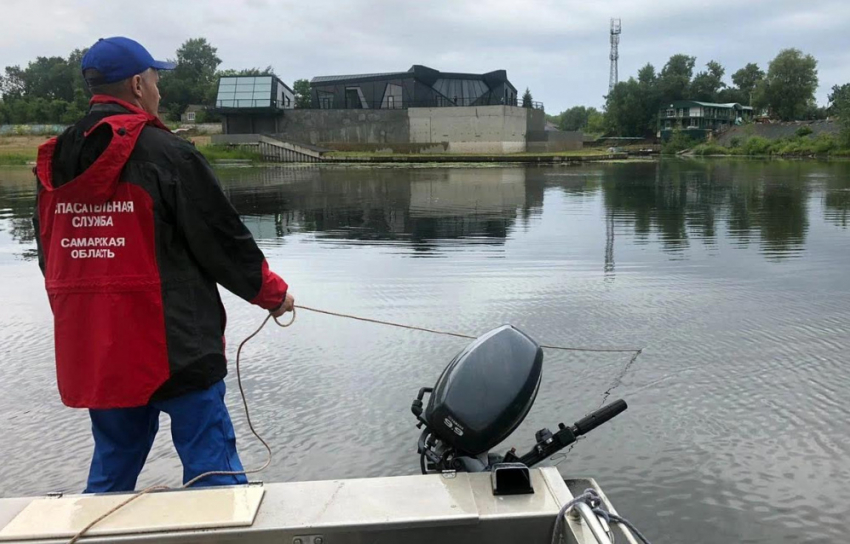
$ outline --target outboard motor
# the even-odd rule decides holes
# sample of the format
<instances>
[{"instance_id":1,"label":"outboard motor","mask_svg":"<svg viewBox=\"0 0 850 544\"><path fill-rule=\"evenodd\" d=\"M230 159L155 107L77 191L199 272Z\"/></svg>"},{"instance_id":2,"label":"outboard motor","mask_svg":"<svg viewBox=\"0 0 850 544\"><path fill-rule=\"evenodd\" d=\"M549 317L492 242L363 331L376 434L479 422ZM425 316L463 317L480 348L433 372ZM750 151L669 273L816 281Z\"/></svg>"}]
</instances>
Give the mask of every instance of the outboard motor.
<instances>
[{"instance_id":1,"label":"outboard motor","mask_svg":"<svg viewBox=\"0 0 850 544\"><path fill-rule=\"evenodd\" d=\"M490 453L490 449L502 442L522 423L536 398L542 375L543 350L533 339L512 326L506 325L489 332L476 339L450 362L433 388L422 388L410 409L420 422L416 426L423 428L418 445L422 473L449 471L477 472L494 470L512 463L529 468L576 441L579 437L624 411L628 407L624 401L618 400L587 416L570 427L560 424L556 434L545 428L536 433L536 445L526 454L518 457L513 449L503 456ZM425 393L431 394L427 406L422 410Z\"/></svg>"}]
</instances>

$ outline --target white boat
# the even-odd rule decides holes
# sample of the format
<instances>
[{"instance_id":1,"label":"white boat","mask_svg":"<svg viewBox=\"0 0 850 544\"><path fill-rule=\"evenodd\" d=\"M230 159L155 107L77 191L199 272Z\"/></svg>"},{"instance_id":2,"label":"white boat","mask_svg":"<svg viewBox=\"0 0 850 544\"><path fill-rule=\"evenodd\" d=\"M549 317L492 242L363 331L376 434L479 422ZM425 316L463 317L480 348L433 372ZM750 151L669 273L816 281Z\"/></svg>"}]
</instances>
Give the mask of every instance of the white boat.
<instances>
[{"instance_id":1,"label":"white boat","mask_svg":"<svg viewBox=\"0 0 850 544\"><path fill-rule=\"evenodd\" d=\"M604 518L616 519L616 510L593 479L565 480L555 467L533 468L582 436L626 410L626 402L615 401L568 426L561 423L556 433L544 428L535 433L535 445L522 456L512 450L500 456L489 451L509 437L529 412L541 383L543 351L530 337L510 326L502 326L476 339L450 362L433 388L422 388L410 407L422 431L418 443L422 475L342 480L263 484L147 493L114 510L134 495L109 494L0 499L0 541L40 543L72 538L106 513L113 512L86 531L85 542L129 542L267 544L438 544L547 544L562 541L578 544L610 544L615 541L637 544L633 534L619 524L608 524ZM431 395L426 407L424 395Z\"/></svg>"},{"instance_id":2,"label":"white boat","mask_svg":"<svg viewBox=\"0 0 850 544\"><path fill-rule=\"evenodd\" d=\"M617 513L594 480L580 479L564 480L554 466L529 470L534 494L494 495L490 473L451 473L379 478L264 484L260 483L228 488L203 488L143 495L91 529L81 542L108 543L353 544L425 543L460 544L482 543L503 544L551 544L556 517L561 507L588 488L596 489L610 513ZM65 542L92 521L129 496L108 494L0 499L0 541L40 544ZM628 530L616 524L607 525L586 509L565 517L562 542L578 544L638 543Z\"/></svg>"}]
</instances>

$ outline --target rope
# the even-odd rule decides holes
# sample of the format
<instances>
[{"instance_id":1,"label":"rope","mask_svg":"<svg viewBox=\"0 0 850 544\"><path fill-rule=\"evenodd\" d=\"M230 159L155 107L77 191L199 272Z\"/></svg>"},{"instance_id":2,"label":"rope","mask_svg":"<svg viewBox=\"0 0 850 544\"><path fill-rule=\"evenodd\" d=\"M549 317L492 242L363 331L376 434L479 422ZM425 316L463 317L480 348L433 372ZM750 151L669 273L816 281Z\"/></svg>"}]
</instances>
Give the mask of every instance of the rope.
<instances>
[{"instance_id":1,"label":"rope","mask_svg":"<svg viewBox=\"0 0 850 544\"><path fill-rule=\"evenodd\" d=\"M179 489L187 489L202 479L212 476L243 475L256 474L266 469L271 463L273 454L270 447L253 426L247 401L241 378L241 352L246 343L258 335L272 317L270 313L255 331L238 345L236 360L237 381L248 425L253 435L260 441L267 451L267 458L264 464L256 469L240 471L212 471L204 473L183 484ZM295 306L292 311L292 319L284 325L274 318L275 323L282 328L290 327L296 319L296 308L310 312L375 324L465 339L476 339L477 337L461 333L426 328L313 308L305 306ZM577 352L614 353L633 353L632 357L609 390L605 392L606 398L614 388L618 386L623 375L642 352L642 349L622 348L593 348L550 345L540 345L544 348L556 350ZM145 494L173 489L164 485L155 485L137 492L90 523L75 535L67 544L75 544L91 529L108 517ZM566 510L563 510L556 521L556 532L559 527L561 517ZM617 522L617 516L609 514L611 520ZM622 522L631 528L626 520Z\"/></svg>"},{"instance_id":2,"label":"rope","mask_svg":"<svg viewBox=\"0 0 850 544\"><path fill-rule=\"evenodd\" d=\"M563 535L563 520L566 514L576 505L580 503L585 503L590 507L594 514L602 518L610 525L611 521L625 526L644 544L650 544L649 540L626 519L605 510L601 498L595 489L590 488L586 490L580 495L562 506L556 518L551 540L551 544L559 544L560 540Z\"/></svg>"},{"instance_id":3,"label":"rope","mask_svg":"<svg viewBox=\"0 0 850 544\"><path fill-rule=\"evenodd\" d=\"M461 333L438 330L363 317L347 314L328 311L299 305L297 308L311 312L332 316L405 329L418 331L441 335L467 339L476 339L476 336ZM540 346L549 349L578 352L617 353L630 353L635 354L634 359L638 356L643 349L631 348L602 348L570 347L544 344Z\"/></svg>"},{"instance_id":4,"label":"rope","mask_svg":"<svg viewBox=\"0 0 850 544\"><path fill-rule=\"evenodd\" d=\"M254 427L250 416L250 412L241 378L241 352L246 343L258 335L273 316L269 313L259 327L250 335L241 342L237 349L236 364L237 381L248 425L253 435L260 441L267 451L267 458L264 464L256 469L237 471L210 471L199 475L182 485L180 489L187 489L202 479L212 476L233 476L254 474L265 470L271 463L273 454L271 448ZM76 544L88 531L113 514L144 495L154 492L170 490L170 486L160 485L154 485L136 493L131 496L88 524L73 537L67 544ZM294 323L296 316L294 307L291 320L283 325L277 318L273 318L277 325L283 328L289 327Z\"/></svg>"}]
</instances>

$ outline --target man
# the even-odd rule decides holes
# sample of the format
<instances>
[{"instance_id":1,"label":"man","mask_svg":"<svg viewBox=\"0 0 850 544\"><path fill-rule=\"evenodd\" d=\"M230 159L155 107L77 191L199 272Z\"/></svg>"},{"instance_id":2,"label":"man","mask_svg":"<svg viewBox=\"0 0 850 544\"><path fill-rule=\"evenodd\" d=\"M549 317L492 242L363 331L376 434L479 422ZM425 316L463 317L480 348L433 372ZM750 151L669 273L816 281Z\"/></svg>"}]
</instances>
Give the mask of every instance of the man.
<instances>
[{"instance_id":1,"label":"man","mask_svg":"<svg viewBox=\"0 0 850 544\"><path fill-rule=\"evenodd\" d=\"M93 94L90 111L82 120L40 147L36 169L39 183L35 221L39 258L53 315L58 386L65 405L89 409L95 445L86 492L132 491L157 433L160 411L171 416L172 438L184 468L184 482L206 471L242 471L232 424L224 402L226 366L224 341L225 315L216 284L278 316L293 309L294 301L284 281L270 270L262 252L223 193L215 175L202 155L190 144L171 134L156 117L159 103L158 71L175 68L173 64L157 61L136 41L119 37L99 40L82 59L82 72ZM197 486L246 483L244 475L203 478Z\"/></svg>"}]
</instances>

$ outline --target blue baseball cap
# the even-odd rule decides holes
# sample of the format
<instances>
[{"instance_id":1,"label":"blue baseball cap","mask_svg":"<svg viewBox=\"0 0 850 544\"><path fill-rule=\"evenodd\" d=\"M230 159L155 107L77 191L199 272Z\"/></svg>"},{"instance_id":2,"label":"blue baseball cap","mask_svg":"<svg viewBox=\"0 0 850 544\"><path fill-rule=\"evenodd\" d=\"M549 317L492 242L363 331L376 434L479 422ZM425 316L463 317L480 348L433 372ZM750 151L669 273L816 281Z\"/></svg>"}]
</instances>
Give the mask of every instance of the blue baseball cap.
<instances>
[{"instance_id":1,"label":"blue baseball cap","mask_svg":"<svg viewBox=\"0 0 850 544\"><path fill-rule=\"evenodd\" d=\"M82 59L81 70L96 69L102 76L95 81L88 80L88 85L100 85L118 82L146 71L151 68L158 70L171 70L177 67L175 63L154 60L148 51L140 43L125 37L112 37L99 39L87 52Z\"/></svg>"}]
</instances>

